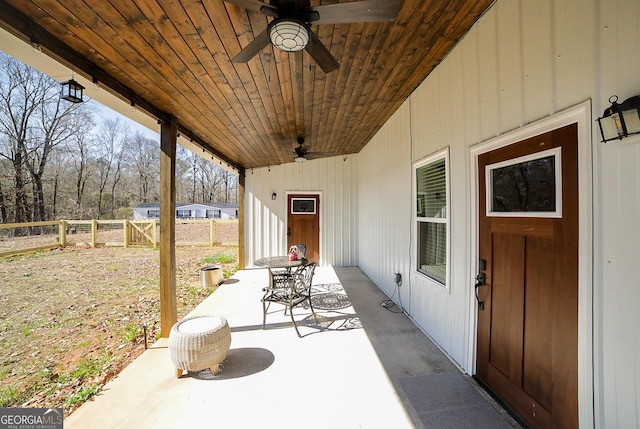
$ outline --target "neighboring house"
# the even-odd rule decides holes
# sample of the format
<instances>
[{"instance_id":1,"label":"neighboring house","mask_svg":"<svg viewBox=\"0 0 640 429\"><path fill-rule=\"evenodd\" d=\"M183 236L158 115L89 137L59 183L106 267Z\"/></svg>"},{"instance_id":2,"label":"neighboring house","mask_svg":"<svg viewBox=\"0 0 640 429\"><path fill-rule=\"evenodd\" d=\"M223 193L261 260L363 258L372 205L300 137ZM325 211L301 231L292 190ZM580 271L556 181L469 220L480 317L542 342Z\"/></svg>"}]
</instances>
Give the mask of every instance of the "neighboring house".
<instances>
[{"instance_id":1,"label":"neighboring house","mask_svg":"<svg viewBox=\"0 0 640 429\"><path fill-rule=\"evenodd\" d=\"M176 204L176 219L237 219L238 215L238 203L221 203L215 204L193 203L183 203L181 204ZM160 203L145 203L134 207L134 219L159 219L160 215Z\"/></svg>"},{"instance_id":2,"label":"neighboring house","mask_svg":"<svg viewBox=\"0 0 640 429\"><path fill-rule=\"evenodd\" d=\"M609 105L609 96L616 95L622 100L640 94L639 22L640 4L637 0L527 1L498 0L406 101L359 154L254 169L245 179L245 262L287 251L291 195L314 194L319 198L319 260L322 265L358 266L388 295L467 373L491 382L514 375L524 389L503 394L503 398L523 398L521 409L535 419L559 412L578 420L581 428L640 428L640 286L640 161L640 135L602 144L597 119ZM522 153L551 146L542 164L561 166L567 177L555 176L562 192L544 200L551 205L542 214L528 213L519 221L530 233L516 232L519 213L509 217L487 206L483 194L500 193L485 178L485 173L500 175L504 158L525 164L518 153L507 155L500 149L519 142L530 145ZM541 286L491 298L499 283L510 278ZM502 354L511 341L523 347L515 354ZM518 325L509 326L501 316L519 314ZM547 374L546 378L528 378L530 368ZM483 273L487 286L475 287L477 275ZM570 256L559 256L544 249L566 250ZM568 235L553 239L559 228ZM395 272L403 276L398 288ZM487 350L493 354L487 363Z\"/></svg>"}]
</instances>

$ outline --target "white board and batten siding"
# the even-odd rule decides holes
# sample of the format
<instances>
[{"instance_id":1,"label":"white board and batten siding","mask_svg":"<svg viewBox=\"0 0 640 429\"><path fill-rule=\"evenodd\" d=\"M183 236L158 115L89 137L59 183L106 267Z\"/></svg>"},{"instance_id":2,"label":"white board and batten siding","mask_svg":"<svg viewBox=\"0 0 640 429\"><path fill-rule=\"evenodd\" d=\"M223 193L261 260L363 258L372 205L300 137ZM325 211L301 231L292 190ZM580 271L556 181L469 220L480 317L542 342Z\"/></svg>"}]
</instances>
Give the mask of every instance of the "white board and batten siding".
<instances>
[{"instance_id":1,"label":"white board and batten siding","mask_svg":"<svg viewBox=\"0 0 640 429\"><path fill-rule=\"evenodd\" d=\"M411 165L410 146L405 143L410 139L410 125L409 108L405 103L376 136L381 144L372 150L368 145L358 155L358 215L359 235L358 240L359 256L359 266L387 295L392 296L395 288L394 273L399 272L403 277L403 284L400 288L400 294L396 293L396 298L400 296L398 303L405 307L411 304L407 289L409 270L412 216L411 211L414 199L411 192L412 170L406 166Z\"/></svg>"},{"instance_id":2,"label":"white board and batten siding","mask_svg":"<svg viewBox=\"0 0 640 429\"><path fill-rule=\"evenodd\" d=\"M290 163L279 166L253 169L246 171L245 202L247 225L250 229L245 231L246 260L247 265L262 257L287 254L287 194L320 194L320 265L353 266L357 265L357 208L356 204L357 190L355 183L355 169L356 157L350 156L326 158L299 163ZM272 200L272 193L276 193L276 199Z\"/></svg>"},{"instance_id":3,"label":"white board and batten siding","mask_svg":"<svg viewBox=\"0 0 640 429\"><path fill-rule=\"evenodd\" d=\"M273 250L284 250L284 190L321 191L323 197L321 248L324 264L357 265L388 295L394 294L393 272L403 273L403 284L394 299L405 308L413 319L465 372L473 373L475 302L472 294L476 265L475 191L473 153L486 144L521 130L550 126L567 111L583 110L579 152L580 236L580 347L579 414L581 427L614 428L640 428L640 273L640 137L600 144L596 120L608 105L609 96L617 94L621 101L640 92L640 0L498 0L359 154L350 156L346 163L340 157L300 165L292 164L247 172L248 208L251 222L257 222L246 243L252 259ZM447 147L449 152L451 269L449 289L442 288L416 272L412 180L413 164ZM269 197L274 190L279 194L275 206Z\"/></svg>"}]
</instances>

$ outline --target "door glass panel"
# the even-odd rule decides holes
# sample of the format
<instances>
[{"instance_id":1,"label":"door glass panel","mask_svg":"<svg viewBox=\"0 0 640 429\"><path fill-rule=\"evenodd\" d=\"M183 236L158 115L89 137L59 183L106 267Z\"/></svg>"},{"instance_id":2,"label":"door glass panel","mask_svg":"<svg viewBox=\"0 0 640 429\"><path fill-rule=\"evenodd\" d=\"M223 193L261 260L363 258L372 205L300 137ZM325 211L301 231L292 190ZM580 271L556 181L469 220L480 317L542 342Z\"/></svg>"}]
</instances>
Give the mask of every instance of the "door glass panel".
<instances>
[{"instance_id":1,"label":"door glass panel","mask_svg":"<svg viewBox=\"0 0 640 429\"><path fill-rule=\"evenodd\" d=\"M487 216L538 217L561 217L561 173L560 152L559 148L494 164L487 166Z\"/></svg>"},{"instance_id":2,"label":"door glass panel","mask_svg":"<svg viewBox=\"0 0 640 429\"><path fill-rule=\"evenodd\" d=\"M291 214L316 214L316 200L313 198L291 198Z\"/></svg>"}]
</instances>

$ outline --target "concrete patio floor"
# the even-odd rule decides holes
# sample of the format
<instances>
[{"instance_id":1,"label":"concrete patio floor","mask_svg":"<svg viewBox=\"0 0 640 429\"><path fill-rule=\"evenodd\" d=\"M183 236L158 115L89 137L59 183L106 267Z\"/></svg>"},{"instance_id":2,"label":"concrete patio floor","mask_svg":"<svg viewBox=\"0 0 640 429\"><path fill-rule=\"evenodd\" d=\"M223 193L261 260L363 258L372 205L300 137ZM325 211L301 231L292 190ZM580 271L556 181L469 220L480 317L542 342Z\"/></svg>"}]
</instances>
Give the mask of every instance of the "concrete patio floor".
<instances>
[{"instance_id":1,"label":"concrete patio floor","mask_svg":"<svg viewBox=\"0 0 640 429\"><path fill-rule=\"evenodd\" d=\"M189 314L213 314L226 317L232 332L231 350L219 374L213 377L208 370L187 374L178 379L168 352L166 338L158 341L105 386L99 394L65 419L64 428L198 428L211 427L234 428L435 428L510 428L519 426L475 384L471 378L462 374L446 356L401 312L395 313L379 305L387 297L357 268L317 267L313 282L316 293L314 300L321 323L316 324L308 310L300 309L295 313L303 339L297 336L289 317L284 315L281 306L272 306L269 311L266 329L262 330L261 290L269 280L265 269L250 269L239 271Z\"/></svg>"}]
</instances>

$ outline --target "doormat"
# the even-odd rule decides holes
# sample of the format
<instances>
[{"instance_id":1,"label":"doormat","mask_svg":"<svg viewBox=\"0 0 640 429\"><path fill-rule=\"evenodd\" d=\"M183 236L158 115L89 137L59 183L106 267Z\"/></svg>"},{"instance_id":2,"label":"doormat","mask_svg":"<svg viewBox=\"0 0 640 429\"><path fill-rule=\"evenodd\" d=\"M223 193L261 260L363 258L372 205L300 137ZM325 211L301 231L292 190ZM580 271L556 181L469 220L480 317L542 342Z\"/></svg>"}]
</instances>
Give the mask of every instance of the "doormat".
<instances>
[{"instance_id":1,"label":"doormat","mask_svg":"<svg viewBox=\"0 0 640 429\"><path fill-rule=\"evenodd\" d=\"M408 399L425 427L443 429L449 428L462 429L508 429L514 427L511 423L507 422L479 391L466 380L462 374L454 372L443 372L429 375L399 378L398 380Z\"/></svg>"}]
</instances>

